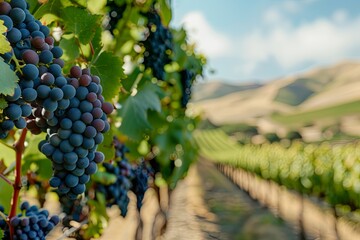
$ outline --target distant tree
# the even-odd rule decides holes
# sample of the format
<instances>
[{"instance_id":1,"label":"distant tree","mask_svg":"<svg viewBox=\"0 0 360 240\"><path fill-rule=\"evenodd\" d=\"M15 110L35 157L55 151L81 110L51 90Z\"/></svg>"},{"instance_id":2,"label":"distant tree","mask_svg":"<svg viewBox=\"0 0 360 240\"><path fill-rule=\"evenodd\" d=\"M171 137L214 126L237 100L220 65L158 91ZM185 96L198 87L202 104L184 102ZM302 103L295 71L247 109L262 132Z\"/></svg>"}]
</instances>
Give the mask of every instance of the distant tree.
<instances>
[{"instance_id":1,"label":"distant tree","mask_svg":"<svg viewBox=\"0 0 360 240\"><path fill-rule=\"evenodd\" d=\"M293 131L289 131L286 135L285 138L290 140L291 141L296 140L300 140L302 139L302 135L297 131L295 130L291 130Z\"/></svg>"},{"instance_id":2,"label":"distant tree","mask_svg":"<svg viewBox=\"0 0 360 240\"><path fill-rule=\"evenodd\" d=\"M273 132L269 133L264 134L264 136L268 142L272 143L277 142L279 142L281 140L277 134Z\"/></svg>"}]
</instances>

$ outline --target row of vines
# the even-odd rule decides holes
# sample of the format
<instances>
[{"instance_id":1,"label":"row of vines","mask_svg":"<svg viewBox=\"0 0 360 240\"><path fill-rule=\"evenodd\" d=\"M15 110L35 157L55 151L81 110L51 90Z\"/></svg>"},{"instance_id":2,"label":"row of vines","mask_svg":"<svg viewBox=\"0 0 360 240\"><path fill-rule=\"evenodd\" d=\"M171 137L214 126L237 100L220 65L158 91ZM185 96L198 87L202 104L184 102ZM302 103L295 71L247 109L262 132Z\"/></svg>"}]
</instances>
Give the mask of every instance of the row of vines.
<instances>
[{"instance_id":1,"label":"row of vines","mask_svg":"<svg viewBox=\"0 0 360 240\"><path fill-rule=\"evenodd\" d=\"M333 208L337 210L337 215L344 215L358 222L358 214L360 207L360 147L358 142L341 145L331 145L324 143L318 145L295 142L289 147L285 147L279 143L256 145L239 145L221 130L204 130L196 133L196 141L199 145L200 153L207 158L219 163L242 169L255 174L264 179L273 181L288 188L296 191L302 194L324 200Z\"/></svg>"},{"instance_id":2,"label":"row of vines","mask_svg":"<svg viewBox=\"0 0 360 240\"><path fill-rule=\"evenodd\" d=\"M161 188L171 193L178 180L185 176L191 163L196 160L197 150L192 134L200 118L187 108L193 82L202 77L206 60L187 40L187 33L183 28L177 29L171 26L172 12L170 1L164 0L0 0L0 231L0 239L43 239L60 222L65 229L72 229L72 236L78 239L88 239L101 236L109 220L106 207L118 206L122 216L126 215L129 200L128 192L132 191L137 196L137 206L140 211L145 192L150 187L154 188L161 199ZM43 208L49 194L56 197L61 205L62 215L49 216L49 211ZM30 195L37 199L37 205L30 204L25 198ZM159 209L165 217L167 208Z\"/></svg>"}]
</instances>

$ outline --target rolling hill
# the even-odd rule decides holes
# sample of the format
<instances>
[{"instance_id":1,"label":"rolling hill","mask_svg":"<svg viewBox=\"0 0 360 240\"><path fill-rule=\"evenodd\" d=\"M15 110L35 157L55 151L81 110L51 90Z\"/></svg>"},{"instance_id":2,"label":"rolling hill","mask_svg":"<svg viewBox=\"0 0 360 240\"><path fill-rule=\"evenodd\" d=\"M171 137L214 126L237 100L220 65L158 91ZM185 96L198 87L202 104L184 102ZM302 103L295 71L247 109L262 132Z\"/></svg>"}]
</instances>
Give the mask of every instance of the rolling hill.
<instances>
[{"instance_id":1,"label":"rolling hill","mask_svg":"<svg viewBox=\"0 0 360 240\"><path fill-rule=\"evenodd\" d=\"M196 108L203 112L204 116L214 123L219 125L246 122L257 124L266 122L274 128L280 126L303 125L322 120L331 118L335 121L347 116L360 115L360 62L343 62L336 65L315 69L296 75L278 79L268 82L263 85L258 84L238 85L231 85L218 82L215 83L211 82L198 85L194 93L193 103Z\"/></svg>"}]
</instances>

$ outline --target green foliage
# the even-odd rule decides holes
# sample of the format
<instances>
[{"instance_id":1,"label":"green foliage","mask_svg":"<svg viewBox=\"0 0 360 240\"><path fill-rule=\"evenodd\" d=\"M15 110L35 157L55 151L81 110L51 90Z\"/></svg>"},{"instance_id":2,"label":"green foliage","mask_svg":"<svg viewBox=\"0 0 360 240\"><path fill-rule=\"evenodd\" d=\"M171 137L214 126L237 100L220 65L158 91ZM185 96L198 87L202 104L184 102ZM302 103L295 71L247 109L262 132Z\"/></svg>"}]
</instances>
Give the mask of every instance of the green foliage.
<instances>
[{"instance_id":1,"label":"green foliage","mask_svg":"<svg viewBox=\"0 0 360 240\"><path fill-rule=\"evenodd\" d=\"M89 43L94 36L96 31L100 26L101 16L93 15L85 10L79 8L73 7L67 7L61 11L61 16L64 22L64 28L65 32L69 32L76 35L75 36L79 39L80 43L85 44Z\"/></svg>"},{"instance_id":2,"label":"green foliage","mask_svg":"<svg viewBox=\"0 0 360 240\"><path fill-rule=\"evenodd\" d=\"M17 80L18 82L18 78L15 73L15 72L11 70L9 65L5 63L3 59L0 56L0 73L1 71L0 79L0 83L1 87L0 90L0 94L6 95L10 95L14 94L14 90L16 86Z\"/></svg>"},{"instance_id":3,"label":"green foliage","mask_svg":"<svg viewBox=\"0 0 360 240\"><path fill-rule=\"evenodd\" d=\"M316 110L293 114L275 115L272 116L272 119L277 122L291 126L294 126L304 124L311 122L315 120L322 120L329 119L338 120L342 117L348 115L355 114L359 112L360 101L354 101L338 105Z\"/></svg>"},{"instance_id":4,"label":"green foliage","mask_svg":"<svg viewBox=\"0 0 360 240\"><path fill-rule=\"evenodd\" d=\"M201 154L210 159L219 163L228 164L237 168L241 168L254 173L265 179L270 179L298 192L312 195L327 200L332 206L343 205L347 205L351 210L360 209L360 204L359 194L360 192L360 158L359 143L343 145L333 146L324 143L320 145L298 143L294 144L287 148L279 144L265 144L261 146L253 145L246 145L242 146L237 144L228 137L225 133L220 130L211 130L207 131L202 131L196 134L196 140L200 147Z\"/></svg>"},{"instance_id":5,"label":"green foliage","mask_svg":"<svg viewBox=\"0 0 360 240\"><path fill-rule=\"evenodd\" d=\"M110 185L116 182L117 181L117 177L113 174L108 173L103 171L97 171L92 177L92 179L96 182L101 183L103 185Z\"/></svg>"},{"instance_id":6,"label":"green foliage","mask_svg":"<svg viewBox=\"0 0 360 240\"><path fill-rule=\"evenodd\" d=\"M2 229L0 229L0 239L3 239L4 235L4 233Z\"/></svg>"},{"instance_id":7,"label":"green foliage","mask_svg":"<svg viewBox=\"0 0 360 240\"><path fill-rule=\"evenodd\" d=\"M110 100L119 94L120 88L120 79L123 78L123 72L122 68L123 62L118 56L114 56L111 52L103 52L91 62L91 68L92 74L98 75L102 81L103 91L103 95L105 99Z\"/></svg>"},{"instance_id":8,"label":"green foliage","mask_svg":"<svg viewBox=\"0 0 360 240\"><path fill-rule=\"evenodd\" d=\"M138 91L134 96L131 95L124 101L122 109L120 109L120 115L122 118L122 123L119 130L130 138L134 140L139 140L143 138L145 133L152 128L148 120L148 111L151 110L155 111L160 112L161 110L160 100L158 94L156 93L159 89L151 83L145 83Z\"/></svg>"},{"instance_id":9,"label":"green foliage","mask_svg":"<svg viewBox=\"0 0 360 240\"><path fill-rule=\"evenodd\" d=\"M12 197L13 189L11 185L10 185L6 182L1 179L0 180L0 184L1 194L0 201L0 205L4 207L6 213L7 211L7 214L10 210L10 204Z\"/></svg>"},{"instance_id":10,"label":"green foliage","mask_svg":"<svg viewBox=\"0 0 360 240\"><path fill-rule=\"evenodd\" d=\"M280 140L279 136L275 133L271 132L272 133L268 133L264 134L265 139L270 143L272 143L279 142Z\"/></svg>"},{"instance_id":11,"label":"green foliage","mask_svg":"<svg viewBox=\"0 0 360 240\"><path fill-rule=\"evenodd\" d=\"M4 34L5 32L6 34L7 29L4 24L4 21L2 20L0 20L0 53L3 54L11 51L11 47L9 42L6 38Z\"/></svg>"}]
</instances>

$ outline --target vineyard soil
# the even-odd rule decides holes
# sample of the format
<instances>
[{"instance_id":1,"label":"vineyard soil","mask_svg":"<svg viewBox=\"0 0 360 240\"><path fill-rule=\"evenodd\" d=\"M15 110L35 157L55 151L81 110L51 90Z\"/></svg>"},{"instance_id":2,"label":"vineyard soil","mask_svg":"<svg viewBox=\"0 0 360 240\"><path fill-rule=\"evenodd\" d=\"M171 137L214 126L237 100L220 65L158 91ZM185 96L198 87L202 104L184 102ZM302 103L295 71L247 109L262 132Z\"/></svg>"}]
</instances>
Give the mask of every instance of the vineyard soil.
<instances>
[{"instance_id":1,"label":"vineyard soil","mask_svg":"<svg viewBox=\"0 0 360 240\"><path fill-rule=\"evenodd\" d=\"M289 226L281 220L272 215L268 210L253 200L244 192L237 187L223 175L210 163L205 160L201 160L190 169L187 177L181 181L173 192L171 199L167 229L161 240L175 240L190 239L194 240L211 239L237 239L241 240L252 239L262 240L269 239L298 239L297 233ZM132 194L127 217L123 219L113 208L110 212L111 219L108 227L101 238L101 240L108 240L112 239L121 240L126 240L135 238L136 227L139 217L135 208L135 198ZM155 215L159 207L154 194L151 190L146 195L145 201L142 211L142 216L144 224L142 240L151 240L152 223ZM50 239L52 240L59 239L55 231ZM56 232L60 235L60 231Z\"/></svg>"}]
</instances>

